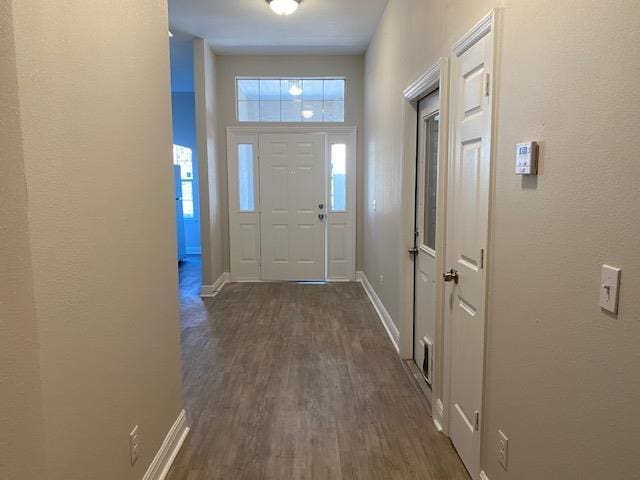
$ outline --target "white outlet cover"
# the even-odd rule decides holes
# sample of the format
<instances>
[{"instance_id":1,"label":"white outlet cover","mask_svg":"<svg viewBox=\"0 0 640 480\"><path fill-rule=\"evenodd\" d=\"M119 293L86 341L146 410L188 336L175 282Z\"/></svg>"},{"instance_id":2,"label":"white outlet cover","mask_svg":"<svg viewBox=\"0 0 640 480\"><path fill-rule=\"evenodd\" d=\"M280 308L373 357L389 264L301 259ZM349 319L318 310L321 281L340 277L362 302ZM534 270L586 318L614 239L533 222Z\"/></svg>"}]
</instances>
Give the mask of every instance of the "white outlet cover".
<instances>
[{"instance_id":1,"label":"white outlet cover","mask_svg":"<svg viewBox=\"0 0 640 480\"><path fill-rule=\"evenodd\" d=\"M618 313L618 304L620 283L621 269L607 265L603 265L602 270L600 288L600 306L605 310L614 313Z\"/></svg>"}]
</instances>

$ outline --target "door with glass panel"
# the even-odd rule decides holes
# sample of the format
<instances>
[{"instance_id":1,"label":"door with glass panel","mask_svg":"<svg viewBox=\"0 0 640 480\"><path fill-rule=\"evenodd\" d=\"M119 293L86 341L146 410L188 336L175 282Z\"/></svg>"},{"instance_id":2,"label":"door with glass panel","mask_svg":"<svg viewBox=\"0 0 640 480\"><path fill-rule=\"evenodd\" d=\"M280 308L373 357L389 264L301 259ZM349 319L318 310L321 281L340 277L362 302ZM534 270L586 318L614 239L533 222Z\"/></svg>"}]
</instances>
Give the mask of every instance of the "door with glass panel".
<instances>
[{"instance_id":1,"label":"door with glass panel","mask_svg":"<svg viewBox=\"0 0 640 480\"><path fill-rule=\"evenodd\" d=\"M325 156L326 134L260 134L259 139L260 163L261 241L262 279L295 281L326 280L325 244L326 234L325 228L327 213L325 186Z\"/></svg>"},{"instance_id":2,"label":"door with glass panel","mask_svg":"<svg viewBox=\"0 0 640 480\"><path fill-rule=\"evenodd\" d=\"M436 325L436 255L436 238L439 160L439 94L437 90L419 102L418 109L418 142L416 172L416 236L414 272L415 277L414 334L414 348L413 358L427 385L425 392L431 402L434 366L434 344Z\"/></svg>"}]
</instances>

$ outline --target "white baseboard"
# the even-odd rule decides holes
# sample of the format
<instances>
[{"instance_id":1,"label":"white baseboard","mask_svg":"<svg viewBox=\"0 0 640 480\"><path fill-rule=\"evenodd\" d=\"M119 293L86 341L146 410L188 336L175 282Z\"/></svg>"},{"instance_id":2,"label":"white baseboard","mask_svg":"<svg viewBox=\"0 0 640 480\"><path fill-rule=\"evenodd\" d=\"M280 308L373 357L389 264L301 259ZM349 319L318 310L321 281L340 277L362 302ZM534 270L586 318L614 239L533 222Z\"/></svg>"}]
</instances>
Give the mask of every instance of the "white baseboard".
<instances>
[{"instance_id":1,"label":"white baseboard","mask_svg":"<svg viewBox=\"0 0 640 480\"><path fill-rule=\"evenodd\" d=\"M441 433L443 432L443 428L439 421L436 417L437 416L433 415L432 418L434 425L437 431Z\"/></svg>"},{"instance_id":2,"label":"white baseboard","mask_svg":"<svg viewBox=\"0 0 640 480\"><path fill-rule=\"evenodd\" d=\"M363 271L358 271L356 274L357 281L361 283L370 300L382 322L397 352L399 352L399 331L391 317L384 306L382 302L373 288L366 275Z\"/></svg>"},{"instance_id":3,"label":"white baseboard","mask_svg":"<svg viewBox=\"0 0 640 480\"><path fill-rule=\"evenodd\" d=\"M489 480L489 479L485 472L483 471L481 471L479 475L480 480Z\"/></svg>"},{"instance_id":4,"label":"white baseboard","mask_svg":"<svg viewBox=\"0 0 640 480\"><path fill-rule=\"evenodd\" d=\"M164 480L168 473L184 441L190 430L186 422L186 411L182 410L166 436L160 448L156 454L145 474L142 480Z\"/></svg>"},{"instance_id":5,"label":"white baseboard","mask_svg":"<svg viewBox=\"0 0 640 480\"><path fill-rule=\"evenodd\" d=\"M215 297L224 286L225 285L230 282L230 272L223 272L213 285L202 285L200 292L200 296L204 298L210 298Z\"/></svg>"},{"instance_id":6,"label":"white baseboard","mask_svg":"<svg viewBox=\"0 0 640 480\"><path fill-rule=\"evenodd\" d=\"M444 407L442 400L438 398L434 403L433 416L433 421L436 427L439 432L447 434L447 432L445 432L442 424L445 422Z\"/></svg>"}]
</instances>

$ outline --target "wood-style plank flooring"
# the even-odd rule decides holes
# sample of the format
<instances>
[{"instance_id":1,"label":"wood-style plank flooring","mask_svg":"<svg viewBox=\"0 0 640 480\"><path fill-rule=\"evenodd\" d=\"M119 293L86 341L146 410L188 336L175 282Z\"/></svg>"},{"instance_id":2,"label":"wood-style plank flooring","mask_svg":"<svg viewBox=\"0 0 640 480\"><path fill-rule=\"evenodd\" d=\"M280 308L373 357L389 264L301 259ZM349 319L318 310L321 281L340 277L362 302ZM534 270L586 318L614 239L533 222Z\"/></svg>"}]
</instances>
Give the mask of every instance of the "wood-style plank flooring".
<instances>
[{"instance_id":1,"label":"wood-style plank flooring","mask_svg":"<svg viewBox=\"0 0 640 480\"><path fill-rule=\"evenodd\" d=\"M191 257L181 269L182 342L185 404L192 429L166 480L243 479L432 479L469 480L468 475L448 439L435 430L423 398L405 371L362 287L356 283L321 285L302 285L291 283L229 284L218 296L203 303L197 296L199 282L197 257Z\"/></svg>"}]
</instances>

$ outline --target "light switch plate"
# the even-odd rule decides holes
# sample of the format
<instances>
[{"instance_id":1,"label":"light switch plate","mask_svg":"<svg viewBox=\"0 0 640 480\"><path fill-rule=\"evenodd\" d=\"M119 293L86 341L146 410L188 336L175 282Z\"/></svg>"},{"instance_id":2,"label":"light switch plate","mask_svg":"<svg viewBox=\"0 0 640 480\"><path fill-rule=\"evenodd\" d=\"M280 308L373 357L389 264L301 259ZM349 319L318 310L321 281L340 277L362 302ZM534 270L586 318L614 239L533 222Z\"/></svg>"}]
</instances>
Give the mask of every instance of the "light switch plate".
<instances>
[{"instance_id":1,"label":"light switch plate","mask_svg":"<svg viewBox=\"0 0 640 480\"><path fill-rule=\"evenodd\" d=\"M600 306L605 310L614 313L618 313L618 303L621 273L621 269L607 265L603 265L601 277L600 294Z\"/></svg>"}]
</instances>

